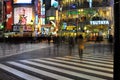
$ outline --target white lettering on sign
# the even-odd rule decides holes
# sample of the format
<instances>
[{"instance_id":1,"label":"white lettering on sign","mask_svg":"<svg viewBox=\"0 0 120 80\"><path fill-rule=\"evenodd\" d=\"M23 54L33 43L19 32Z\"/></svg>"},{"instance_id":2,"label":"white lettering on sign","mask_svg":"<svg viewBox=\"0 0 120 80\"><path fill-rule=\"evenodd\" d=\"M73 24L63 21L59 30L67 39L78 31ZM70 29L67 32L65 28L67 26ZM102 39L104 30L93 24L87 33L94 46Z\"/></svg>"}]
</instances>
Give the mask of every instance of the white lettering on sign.
<instances>
[{"instance_id":1,"label":"white lettering on sign","mask_svg":"<svg viewBox=\"0 0 120 80\"><path fill-rule=\"evenodd\" d=\"M109 24L109 21L105 20L101 21L90 21L90 24L93 25L105 24Z\"/></svg>"}]
</instances>

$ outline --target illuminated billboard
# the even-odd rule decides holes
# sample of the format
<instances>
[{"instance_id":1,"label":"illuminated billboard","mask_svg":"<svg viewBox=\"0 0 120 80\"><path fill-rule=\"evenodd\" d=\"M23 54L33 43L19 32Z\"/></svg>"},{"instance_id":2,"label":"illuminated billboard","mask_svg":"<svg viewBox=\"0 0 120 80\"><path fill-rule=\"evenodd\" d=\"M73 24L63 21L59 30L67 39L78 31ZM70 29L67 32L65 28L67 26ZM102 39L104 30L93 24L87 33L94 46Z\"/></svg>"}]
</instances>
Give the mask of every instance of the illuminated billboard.
<instances>
[{"instance_id":1,"label":"illuminated billboard","mask_svg":"<svg viewBox=\"0 0 120 80\"><path fill-rule=\"evenodd\" d=\"M31 4L32 2L32 0L13 0L13 3L16 4L23 4L23 3L27 4Z\"/></svg>"},{"instance_id":2,"label":"illuminated billboard","mask_svg":"<svg viewBox=\"0 0 120 80\"><path fill-rule=\"evenodd\" d=\"M28 7L17 7L15 8L14 9L14 24L20 24L24 25L25 24L29 24L31 22L32 18L32 8Z\"/></svg>"}]
</instances>

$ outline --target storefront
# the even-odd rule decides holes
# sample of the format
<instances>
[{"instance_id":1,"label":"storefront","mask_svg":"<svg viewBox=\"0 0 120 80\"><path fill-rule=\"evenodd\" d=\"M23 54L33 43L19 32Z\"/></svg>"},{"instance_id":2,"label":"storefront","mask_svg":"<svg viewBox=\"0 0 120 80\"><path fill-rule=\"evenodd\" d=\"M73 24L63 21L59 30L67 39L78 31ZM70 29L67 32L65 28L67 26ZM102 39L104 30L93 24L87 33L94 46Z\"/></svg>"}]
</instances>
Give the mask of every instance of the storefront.
<instances>
[{"instance_id":1,"label":"storefront","mask_svg":"<svg viewBox=\"0 0 120 80\"><path fill-rule=\"evenodd\" d=\"M109 31L110 21L108 20L91 20L90 23L90 25L85 26L86 37L88 38L88 41L95 41L98 36L102 37L103 39L108 38L109 34L110 34Z\"/></svg>"},{"instance_id":2,"label":"storefront","mask_svg":"<svg viewBox=\"0 0 120 80\"><path fill-rule=\"evenodd\" d=\"M79 9L67 10L61 12L61 26L60 30L61 28L60 32L61 30L61 35L64 34L68 34L68 32L75 35L84 34L85 34L85 37L90 37L95 37L99 35L103 35L104 38L107 38L108 35L112 33L111 32L113 33L114 29L113 30L114 25L113 27L114 22L113 20L113 16L112 11L113 13L113 8L111 7L107 7L101 8L103 7L99 7L95 8L83 8ZM68 27L70 26L74 26L75 27L69 28L72 30L67 30L69 29ZM93 17L97 18L96 19L95 18L92 22ZM95 40L95 38L92 39L92 38L91 39L91 40ZM97 19L98 17L102 19Z\"/></svg>"}]
</instances>

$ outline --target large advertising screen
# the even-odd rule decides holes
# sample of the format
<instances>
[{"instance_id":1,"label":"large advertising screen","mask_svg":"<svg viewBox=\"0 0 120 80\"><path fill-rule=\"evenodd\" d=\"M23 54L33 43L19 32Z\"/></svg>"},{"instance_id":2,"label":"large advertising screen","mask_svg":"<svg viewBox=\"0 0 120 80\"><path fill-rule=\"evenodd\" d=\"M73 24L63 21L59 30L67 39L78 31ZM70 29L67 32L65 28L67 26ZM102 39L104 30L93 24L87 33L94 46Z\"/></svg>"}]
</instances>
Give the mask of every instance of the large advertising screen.
<instances>
[{"instance_id":1,"label":"large advertising screen","mask_svg":"<svg viewBox=\"0 0 120 80\"><path fill-rule=\"evenodd\" d=\"M18 7L14 8L14 24L22 24L20 25L29 24L31 22L32 18L32 8L28 7Z\"/></svg>"},{"instance_id":2,"label":"large advertising screen","mask_svg":"<svg viewBox=\"0 0 120 80\"><path fill-rule=\"evenodd\" d=\"M32 0L13 0L13 3L16 4L24 4L22 3L28 4L32 3Z\"/></svg>"}]
</instances>

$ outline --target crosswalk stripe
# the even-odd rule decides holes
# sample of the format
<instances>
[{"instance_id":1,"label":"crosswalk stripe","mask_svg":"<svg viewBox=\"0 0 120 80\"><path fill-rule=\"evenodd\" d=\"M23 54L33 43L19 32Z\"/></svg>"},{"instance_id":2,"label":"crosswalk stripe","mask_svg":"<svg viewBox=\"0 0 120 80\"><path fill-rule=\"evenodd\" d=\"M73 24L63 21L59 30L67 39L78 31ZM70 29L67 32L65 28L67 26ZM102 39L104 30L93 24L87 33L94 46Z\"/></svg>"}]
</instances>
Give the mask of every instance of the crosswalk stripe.
<instances>
[{"instance_id":1,"label":"crosswalk stripe","mask_svg":"<svg viewBox=\"0 0 120 80\"><path fill-rule=\"evenodd\" d=\"M113 62L103 61L101 60L103 59L99 60L94 60L94 58L90 59L89 58L85 58L83 57L84 60L87 60L96 62L105 64L109 64L113 65ZM80 59L78 56L77 57L73 57L71 58Z\"/></svg>"},{"instance_id":2,"label":"crosswalk stripe","mask_svg":"<svg viewBox=\"0 0 120 80\"><path fill-rule=\"evenodd\" d=\"M29 71L35 72L39 74L46 75L55 79L66 80L74 80L63 76L58 75L45 71L38 69L25 65L15 62L8 62L9 64L14 65L18 67L20 67L24 69L31 70ZM34 78L34 80L35 80L35 79Z\"/></svg>"},{"instance_id":3,"label":"crosswalk stripe","mask_svg":"<svg viewBox=\"0 0 120 80\"><path fill-rule=\"evenodd\" d=\"M52 66L44 65L44 64L40 64L40 63L39 64L34 62L31 62L31 61L21 60L21 62L28 63L28 64L36 65L37 66L43 67L48 69L55 70L55 71L62 72L62 73L70 74L70 75L78 76L78 77L86 78L86 79L93 79L93 80L105 80L101 78L90 76L89 75L81 74L82 73L72 72L73 71L65 70L65 69L60 69L60 68L57 68ZM42 62L46 62L42 60ZM38 61L41 61L41 60L38 60ZM36 59L37 60L37 59ZM49 62L48 63L49 63ZM57 64L56 64L57 65ZM59 66L60 66L60 65ZM65 80L65 79L64 80Z\"/></svg>"},{"instance_id":4,"label":"crosswalk stripe","mask_svg":"<svg viewBox=\"0 0 120 80\"><path fill-rule=\"evenodd\" d=\"M35 59L33 60L36 61L37 61L46 63L55 65L60 66L71 69L82 71L91 73L100 75L104 76L113 77L113 75L109 73L100 72L99 70L99 72L97 71L84 68L78 67L80 68L76 67L67 65L64 64L51 62L53 59L54 62L54 59L49 58L48 57L46 62L45 60ZM50 61L47 60L52 60Z\"/></svg>"},{"instance_id":5,"label":"crosswalk stripe","mask_svg":"<svg viewBox=\"0 0 120 80\"><path fill-rule=\"evenodd\" d=\"M4 70L17 76L26 80L43 80L42 78L48 79L48 78L62 80L73 80L74 78L77 79L82 78L79 80L88 80L86 79L93 80L105 80L107 79L112 80L113 76L113 60L112 56L108 56L96 55L95 56L89 55L83 55L83 59L81 61L78 55L73 55L75 56L67 56L59 57L49 58L33 59L23 60L13 61L9 61L2 64L1 62L0 67L0 68ZM45 78L46 76L47 78ZM31 73L32 72L34 73ZM43 76L45 77L42 77Z\"/></svg>"},{"instance_id":6,"label":"crosswalk stripe","mask_svg":"<svg viewBox=\"0 0 120 80\"><path fill-rule=\"evenodd\" d=\"M59 60L58 61L59 57L56 57L56 59L52 59L52 60L59 62L65 63L73 65L86 67L86 66L93 69L103 70L106 71L113 72L113 69L105 68L97 66L94 66L87 64L80 63L80 64L73 62L72 63L69 59L69 61ZM51 60L51 59L47 59L47 60ZM57 58L58 58L58 59L57 60Z\"/></svg>"},{"instance_id":7,"label":"crosswalk stripe","mask_svg":"<svg viewBox=\"0 0 120 80\"><path fill-rule=\"evenodd\" d=\"M0 64L0 68L13 74L18 76L27 80L43 80L39 78L33 76L20 71L7 66L2 64Z\"/></svg>"},{"instance_id":8,"label":"crosswalk stripe","mask_svg":"<svg viewBox=\"0 0 120 80\"><path fill-rule=\"evenodd\" d=\"M113 65L108 65L100 63L87 61L82 60L82 63L90 64L95 65L102 66L106 67L113 68ZM59 59L67 60L69 58L65 57L67 58L63 57L59 57ZM72 56L71 59L71 61L78 62L80 62L80 60L78 60L72 59Z\"/></svg>"},{"instance_id":9,"label":"crosswalk stripe","mask_svg":"<svg viewBox=\"0 0 120 80\"><path fill-rule=\"evenodd\" d=\"M89 58L87 59L91 58L89 59L95 59L96 61L96 59L104 61L113 62L113 58L111 56L109 59L102 56L83 56L83 58ZM77 57L78 57L78 55L74 55Z\"/></svg>"}]
</instances>

